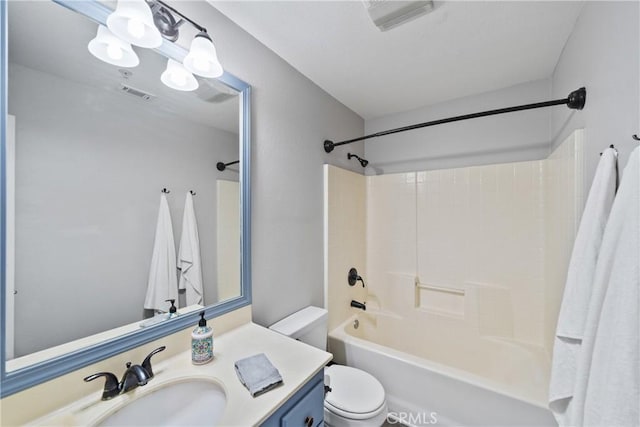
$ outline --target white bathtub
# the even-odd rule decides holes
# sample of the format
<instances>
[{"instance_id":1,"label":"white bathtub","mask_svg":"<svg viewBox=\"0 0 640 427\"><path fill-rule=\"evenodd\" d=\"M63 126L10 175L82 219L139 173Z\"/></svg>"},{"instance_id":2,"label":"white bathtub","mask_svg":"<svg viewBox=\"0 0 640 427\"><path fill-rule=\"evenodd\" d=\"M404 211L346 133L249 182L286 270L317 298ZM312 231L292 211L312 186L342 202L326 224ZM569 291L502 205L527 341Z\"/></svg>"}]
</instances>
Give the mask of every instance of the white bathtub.
<instances>
[{"instance_id":1,"label":"white bathtub","mask_svg":"<svg viewBox=\"0 0 640 427\"><path fill-rule=\"evenodd\" d=\"M409 325L400 316L363 313L350 319L329 333L329 350L334 354L334 362L363 369L378 378L385 388L391 415L395 415L406 425L478 426L556 426L555 420L546 406L546 394L548 378L548 357L534 348L495 338L466 336L464 332L443 328L427 328L422 325ZM356 318L360 327L353 328ZM448 330L446 334L438 331Z\"/></svg>"}]
</instances>

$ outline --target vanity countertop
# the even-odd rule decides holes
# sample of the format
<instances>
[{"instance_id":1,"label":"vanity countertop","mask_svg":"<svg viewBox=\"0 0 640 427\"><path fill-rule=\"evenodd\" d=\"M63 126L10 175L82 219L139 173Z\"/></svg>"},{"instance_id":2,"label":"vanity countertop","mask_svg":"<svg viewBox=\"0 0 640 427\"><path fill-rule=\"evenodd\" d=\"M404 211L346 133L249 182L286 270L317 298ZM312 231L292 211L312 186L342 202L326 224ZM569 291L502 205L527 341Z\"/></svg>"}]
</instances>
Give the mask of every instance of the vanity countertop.
<instances>
[{"instance_id":1,"label":"vanity countertop","mask_svg":"<svg viewBox=\"0 0 640 427\"><path fill-rule=\"evenodd\" d=\"M155 377L145 386L137 388L128 393L107 401L100 401L101 391L92 393L86 397L34 421L29 425L93 425L128 402L160 388L166 384L181 380L204 378L220 382L227 396L227 402L223 417L217 425L224 426L249 426L258 425L265 420L331 360L331 354L289 338L253 323L248 323L214 338L214 360L206 365L195 366L191 363L190 342L185 342L185 351L173 357L159 362L153 366ZM239 382L234 367L234 361L263 352L282 375L284 384L255 398L251 396L246 388ZM79 386L83 385L82 378L78 378Z\"/></svg>"}]
</instances>

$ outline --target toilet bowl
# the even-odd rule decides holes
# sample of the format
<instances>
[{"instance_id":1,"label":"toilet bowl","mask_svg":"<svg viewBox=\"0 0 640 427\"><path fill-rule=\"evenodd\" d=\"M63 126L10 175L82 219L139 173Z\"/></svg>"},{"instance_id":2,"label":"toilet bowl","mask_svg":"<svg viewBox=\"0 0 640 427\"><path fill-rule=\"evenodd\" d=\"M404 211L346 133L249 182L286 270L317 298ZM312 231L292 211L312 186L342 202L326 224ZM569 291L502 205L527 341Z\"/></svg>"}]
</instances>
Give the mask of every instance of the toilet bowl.
<instances>
[{"instance_id":1,"label":"toilet bowl","mask_svg":"<svg viewBox=\"0 0 640 427\"><path fill-rule=\"evenodd\" d=\"M325 425L332 427L348 427L381 426L385 421L387 414L387 406L384 389L378 380L370 374L359 369L341 365L332 365L325 368L325 377L330 389L325 395L324 408L324 417Z\"/></svg>"},{"instance_id":2,"label":"toilet bowl","mask_svg":"<svg viewBox=\"0 0 640 427\"><path fill-rule=\"evenodd\" d=\"M334 364L325 368L325 385L329 386L330 391L326 391L324 405L324 424L331 427L366 427L381 426L387 417L387 406L385 392L381 383L370 374L362 370L346 366ZM272 325L270 329L323 350L326 350L328 312L324 309L311 306L296 312Z\"/></svg>"}]
</instances>

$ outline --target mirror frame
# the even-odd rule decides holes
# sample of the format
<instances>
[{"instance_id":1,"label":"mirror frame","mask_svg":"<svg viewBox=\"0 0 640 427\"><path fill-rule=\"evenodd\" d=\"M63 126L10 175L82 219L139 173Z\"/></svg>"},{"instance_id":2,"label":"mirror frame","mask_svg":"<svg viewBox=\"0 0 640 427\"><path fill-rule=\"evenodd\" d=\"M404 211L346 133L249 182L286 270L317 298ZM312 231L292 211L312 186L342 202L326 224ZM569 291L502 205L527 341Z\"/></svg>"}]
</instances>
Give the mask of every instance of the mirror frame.
<instances>
[{"instance_id":1,"label":"mirror frame","mask_svg":"<svg viewBox=\"0 0 640 427\"><path fill-rule=\"evenodd\" d=\"M2 384L0 396L2 398L65 374L190 327L197 323L199 317L198 312L189 313L145 329L136 331L10 372L6 372L5 353L6 345L5 341L6 289L5 275L6 249L6 131L8 108L8 25L7 1L0 1L0 83L0 246L0 262L2 266L0 273L0 333L0 380ZM205 308L207 320L251 304L251 236L250 223L251 213L250 182L251 138L251 86L226 71L218 80L239 92L239 98L242 123L239 127L240 151L240 174L241 228L240 232L241 252L241 292L239 296ZM97 1L51 0L98 23L105 24L107 16L113 11ZM185 49L163 39L163 43L156 51L181 62L187 52Z\"/></svg>"}]
</instances>

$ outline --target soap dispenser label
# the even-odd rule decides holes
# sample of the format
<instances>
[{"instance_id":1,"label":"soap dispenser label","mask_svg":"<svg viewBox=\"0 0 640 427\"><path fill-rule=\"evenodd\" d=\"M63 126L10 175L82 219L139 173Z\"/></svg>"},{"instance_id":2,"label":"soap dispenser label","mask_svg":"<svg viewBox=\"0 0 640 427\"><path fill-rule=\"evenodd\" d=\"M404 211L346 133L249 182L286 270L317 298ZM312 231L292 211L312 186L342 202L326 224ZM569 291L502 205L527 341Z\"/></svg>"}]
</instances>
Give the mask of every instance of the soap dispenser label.
<instances>
[{"instance_id":1,"label":"soap dispenser label","mask_svg":"<svg viewBox=\"0 0 640 427\"><path fill-rule=\"evenodd\" d=\"M201 339L192 340L192 362L195 364L203 364L209 362L213 357L213 336Z\"/></svg>"}]
</instances>

